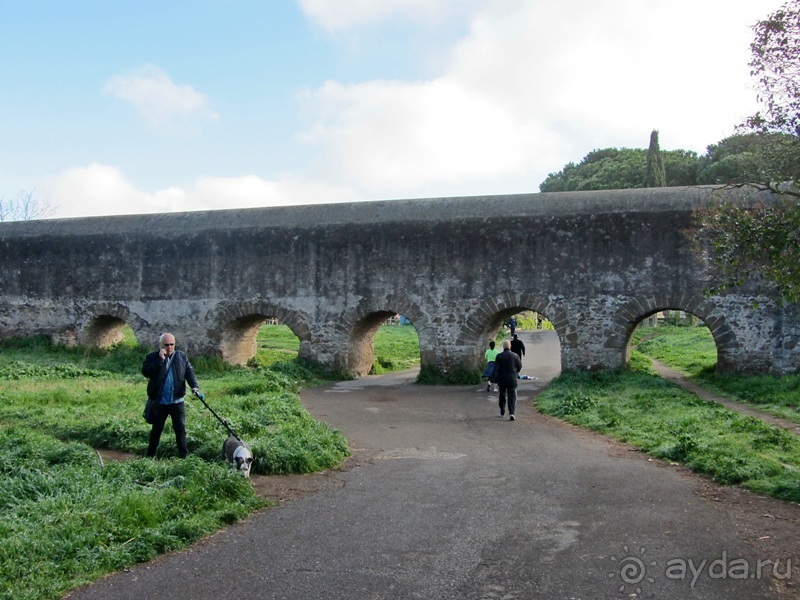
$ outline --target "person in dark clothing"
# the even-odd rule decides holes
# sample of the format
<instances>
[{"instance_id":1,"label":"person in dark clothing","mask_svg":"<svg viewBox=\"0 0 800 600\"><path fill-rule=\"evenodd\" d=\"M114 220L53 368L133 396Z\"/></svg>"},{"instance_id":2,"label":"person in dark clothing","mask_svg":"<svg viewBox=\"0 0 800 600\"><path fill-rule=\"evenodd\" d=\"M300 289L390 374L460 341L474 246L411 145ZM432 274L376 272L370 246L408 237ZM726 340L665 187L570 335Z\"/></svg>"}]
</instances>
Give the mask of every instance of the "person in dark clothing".
<instances>
[{"instance_id":1,"label":"person in dark clothing","mask_svg":"<svg viewBox=\"0 0 800 600\"><path fill-rule=\"evenodd\" d=\"M179 457L184 458L189 454L186 437L184 396L186 395L186 383L188 382L193 393L199 393L199 385L192 366L185 353L175 350L175 337L169 333L163 333L159 340L159 350L148 354L143 363L142 374L149 379L147 387L148 398L157 401L157 414L150 433L147 457L155 457L167 416L171 418L175 434Z\"/></svg>"},{"instance_id":2,"label":"person in dark clothing","mask_svg":"<svg viewBox=\"0 0 800 600\"><path fill-rule=\"evenodd\" d=\"M503 340L503 351L495 357L495 366L492 381L498 385L499 389L499 399L500 417L505 416L506 402L506 395L508 402L508 411L510 420L515 421L516 394L518 374L521 369L521 361L519 357L510 350L512 343L508 340Z\"/></svg>"},{"instance_id":3,"label":"person in dark clothing","mask_svg":"<svg viewBox=\"0 0 800 600\"><path fill-rule=\"evenodd\" d=\"M508 319L506 323L509 328L510 332L512 336L514 335L517 327L517 322L516 318L513 316Z\"/></svg>"},{"instance_id":4,"label":"person in dark clothing","mask_svg":"<svg viewBox=\"0 0 800 600\"><path fill-rule=\"evenodd\" d=\"M514 334L512 339L510 343L510 347L511 351L518 355L521 360L525 353L525 346L523 342L518 339L518 335Z\"/></svg>"}]
</instances>

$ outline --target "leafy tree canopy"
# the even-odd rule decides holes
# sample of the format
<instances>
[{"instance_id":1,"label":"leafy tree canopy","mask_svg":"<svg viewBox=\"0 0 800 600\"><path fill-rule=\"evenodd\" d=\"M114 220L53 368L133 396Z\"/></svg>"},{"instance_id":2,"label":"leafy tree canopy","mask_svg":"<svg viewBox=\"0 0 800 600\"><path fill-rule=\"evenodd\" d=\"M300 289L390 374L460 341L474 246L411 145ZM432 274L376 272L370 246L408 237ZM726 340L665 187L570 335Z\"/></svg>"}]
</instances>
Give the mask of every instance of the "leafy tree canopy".
<instances>
[{"instance_id":1,"label":"leafy tree canopy","mask_svg":"<svg viewBox=\"0 0 800 600\"><path fill-rule=\"evenodd\" d=\"M648 149L616 148L606 148L592 151L583 158L579 164L569 163L559 172L550 174L539 186L541 192L599 190L639 188L644 187L647 165ZM696 184L697 156L695 152L683 150L662 151L666 186L684 186Z\"/></svg>"},{"instance_id":2,"label":"leafy tree canopy","mask_svg":"<svg viewBox=\"0 0 800 600\"><path fill-rule=\"evenodd\" d=\"M770 188L798 195L800 187L800 0L788 0L783 6L753 27L755 36L751 46L750 74L756 78L757 97L764 109L747 119L740 129L763 134L766 141L764 150L776 168L765 174L765 179L757 180Z\"/></svg>"},{"instance_id":3,"label":"leafy tree canopy","mask_svg":"<svg viewBox=\"0 0 800 600\"><path fill-rule=\"evenodd\" d=\"M707 209L698 213L697 218L701 228L696 239L699 253L706 257L714 283L708 291L714 293L737 287L748 281L755 282L759 291L777 294L781 301L800 302L800 222L800 205L797 198L787 195L775 195L775 202L759 204L747 210L725 202L717 202Z\"/></svg>"},{"instance_id":4,"label":"leafy tree canopy","mask_svg":"<svg viewBox=\"0 0 800 600\"><path fill-rule=\"evenodd\" d=\"M781 148L790 149L794 142L793 136L781 133L745 133L731 136L707 147L707 152L699 160L697 175L697 184L744 184L779 180L787 167L787 158L791 156L791 152L775 152Z\"/></svg>"},{"instance_id":5,"label":"leafy tree canopy","mask_svg":"<svg viewBox=\"0 0 800 600\"><path fill-rule=\"evenodd\" d=\"M784 133L749 132L735 134L707 147L706 153L699 157L695 152L683 150L661 151L667 186L680 186L714 184L742 184L786 180L781 178L793 168L800 168L800 157L797 146L800 138ZM560 172L550 174L540 186L541 192L639 188L643 186L647 172L647 156L653 153L652 149L607 148L590 152L579 164L569 163Z\"/></svg>"},{"instance_id":6,"label":"leafy tree canopy","mask_svg":"<svg viewBox=\"0 0 800 600\"><path fill-rule=\"evenodd\" d=\"M752 130L785 133L800 138L800 0L789 0L782 7L754 26L755 39L751 44L751 75L757 79L756 87L759 101L764 105L764 110L757 113L748 119L747 124Z\"/></svg>"}]
</instances>

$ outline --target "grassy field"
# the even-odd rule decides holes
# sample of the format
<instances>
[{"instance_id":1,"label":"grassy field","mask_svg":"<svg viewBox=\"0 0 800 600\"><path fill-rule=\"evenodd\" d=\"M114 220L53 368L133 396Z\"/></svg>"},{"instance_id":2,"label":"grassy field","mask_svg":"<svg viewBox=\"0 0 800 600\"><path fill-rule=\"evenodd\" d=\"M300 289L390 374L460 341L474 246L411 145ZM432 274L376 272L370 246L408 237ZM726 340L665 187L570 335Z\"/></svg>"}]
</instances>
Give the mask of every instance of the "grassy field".
<instances>
[{"instance_id":1,"label":"grassy field","mask_svg":"<svg viewBox=\"0 0 800 600\"><path fill-rule=\"evenodd\" d=\"M252 362L256 365L269 365L278 362L294 360L297 356L299 345L299 340L286 325L278 324L274 325L270 324L265 324L259 330L257 342L258 349L256 358Z\"/></svg>"},{"instance_id":2,"label":"grassy field","mask_svg":"<svg viewBox=\"0 0 800 600\"><path fill-rule=\"evenodd\" d=\"M706 326L693 327L659 326L655 328L637 328L634 341L641 352L666 364L685 374L699 384L732 399L748 403L761 410L796 423L800 423L800 375L777 377L769 375L747 376L716 373L715 369L717 358L715 345L710 331Z\"/></svg>"},{"instance_id":3,"label":"grassy field","mask_svg":"<svg viewBox=\"0 0 800 600\"><path fill-rule=\"evenodd\" d=\"M407 369L420 366L420 352L418 335L415 328L409 325L399 326L383 326L376 334L374 342L375 363L374 370L376 374Z\"/></svg>"},{"instance_id":4,"label":"grassy field","mask_svg":"<svg viewBox=\"0 0 800 600\"><path fill-rule=\"evenodd\" d=\"M264 505L248 483L220 460L220 449L227 432L197 399L187 398L188 460L177 460L174 436L168 424L162 437L158 460L135 459L122 462L102 461L94 449L110 449L143 456L150 427L142 418L146 379L139 373L146 349L124 345L112 351L65 349L39 339L0 343L0 465L3 481L0 497L0 599L58 599L69 589L124 567L185 546ZM312 419L295 394L300 384L322 376L295 362L279 362L253 369L235 369L215 360L192 360L208 402L254 450L254 473L305 473L336 466L350 452L342 433ZM260 365L269 364L267 357L259 357Z\"/></svg>"}]
</instances>

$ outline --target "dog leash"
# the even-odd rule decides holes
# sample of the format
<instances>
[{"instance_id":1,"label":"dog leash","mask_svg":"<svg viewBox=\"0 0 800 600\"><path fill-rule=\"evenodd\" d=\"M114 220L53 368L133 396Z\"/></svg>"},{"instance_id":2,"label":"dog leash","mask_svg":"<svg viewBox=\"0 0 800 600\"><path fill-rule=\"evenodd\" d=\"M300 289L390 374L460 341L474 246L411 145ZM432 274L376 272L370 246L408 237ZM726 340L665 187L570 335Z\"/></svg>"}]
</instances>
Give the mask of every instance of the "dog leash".
<instances>
[{"instance_id":1,"label":"dog leash","mask_svg":"<svg viewBox=\"0 0 800 600\"><path fill-rule=\"evenodd\" d=\"M192 392L212 414L215 417L219 420L226 429L230 435L237 439L240 443L242 440L234 431L226 420L218 415L209 405L205 400L203 394L199 392Z\"/></svg>"}]
</instances>

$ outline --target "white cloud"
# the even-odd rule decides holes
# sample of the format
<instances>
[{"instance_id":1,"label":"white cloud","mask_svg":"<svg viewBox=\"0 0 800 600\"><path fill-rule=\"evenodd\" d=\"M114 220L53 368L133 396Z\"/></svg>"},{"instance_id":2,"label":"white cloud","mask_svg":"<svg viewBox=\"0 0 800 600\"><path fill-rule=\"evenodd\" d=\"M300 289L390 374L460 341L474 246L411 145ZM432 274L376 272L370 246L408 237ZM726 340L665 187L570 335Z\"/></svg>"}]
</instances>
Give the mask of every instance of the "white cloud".
<instances>
[{"instance_id":1,"label":"white cloud","mask_svg":"<svg viewBox=\"0 0 800 600\"><path fill-rule=\"evenodd\" d=\"M363 199L351 190L319 183L287 179L276 181L268 181L255 176L224 178L199 177L188 190L176 186L153 192L145 192L137 189L118 168L99 164L92 164L86 167L73 168L66 171L43 188L56 212L54 217L58 218L132 214L161 213L208 210L341 202Z\"/></svg>"},{"instance_id":2,"label":"white cloud","mask_svg":"<svg viewBox=\"0 0 800 600\"><path fill-rule=\"evenodd\" d=\"M104 92L131 103L145 122L154 127L182 130L190 129L200 121L212 122L218 120L219 116L209 108L206 97L197 91L190 85L176 85L162 69L154 65L145 65L123 75L115 75L106 84Z\"/></svg>"},{"instance_id":3,"label":"white cloud","mask_svg":"<svg viewBox=\"0 0 800 600\"><path fill-rule=\"evenodd\" d=\"M330 172L345 182L355 181L367 190L408 189L411 182L417 188L440 182L454 183L466 179L509 176L521 172L537 154L537 143L558 144L539 123L521 120L518 115L490 102L486 95L467 89L452 78L420 83L378 82L349 86L328 82L320 89L308 95L306 99L324 108L327 117L299 139L309 143L323 143L330 146Z\"/></svg>"},{"instance_id":4,"label":"white cloud","mask_svg":"<svg viewBox=\"0 0 800 600\"><path fill-rule=\"evenodd\" d=\"M210 209L237 208L328 203L333 203L360 200L359 196L351 190L322 183L287 179L272 181L250 175L236 178L216 178L202 177L197 180L188 196L193 207L187 210Z\"/></svg>"},{"instance_id":5,"label":"white cloud","mask_svg":"<svg viewBox=\"0 0 800 600\"><path fill-rule=\"evenodd\" d=\"M437 22L452 10L463 7L464 0L301 0L297 0L306 15L329 31L345 30L375 24L392 18L401 17L416 22Z\"/></svg>"},{"instance_id":6,"label":"white cloud","mask_svg":"<svg viewBox=\"0 0 800 600\"><path fill-rule=\"evenodd\" d=\"M46 185L45 189L55 208L57 217L78 217L96 215L123 214L127 212L140 212L133 207L141 208L147 204L147 195L136 190L122 175L119 169L94 163L86 167L73 168L64 172L52 182ZM131 210L125 209L131 206Z\"/></svg>"},{"instance_id":7,"label":"white cloud","mask_svg":"<svg viewBox=\"0 0 800 600\"><path fill-rule=\"evenodd\" d=\"M660 129L662 148L698 151L732 133L734 126L755 107L755 95L749 88L748 62L751 25L767 11L749 0L676 0L668 5L654 0L579 0L568 2L491 1L472 20L470 34L453 49L447 66L438 78L422 82L375 81L346 85L331 81L300 96L315 113L315 121L298 139L327 148L331 175L378 195L476 193L488 187L502 193L507 185L525 185L532 192L549 173L599 147L646 147L651 129ZM345 10L352 22L376 16L365 4L350 2ZM331 3L305 1L306 7L329 8ZM394 10L411 7L413 1L390 3Z\"/></svg>"}]
</instances>

